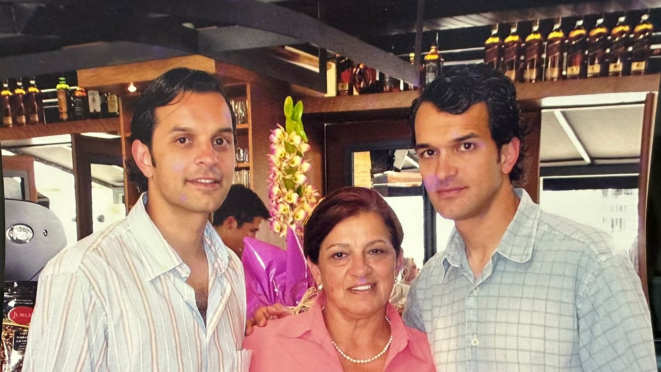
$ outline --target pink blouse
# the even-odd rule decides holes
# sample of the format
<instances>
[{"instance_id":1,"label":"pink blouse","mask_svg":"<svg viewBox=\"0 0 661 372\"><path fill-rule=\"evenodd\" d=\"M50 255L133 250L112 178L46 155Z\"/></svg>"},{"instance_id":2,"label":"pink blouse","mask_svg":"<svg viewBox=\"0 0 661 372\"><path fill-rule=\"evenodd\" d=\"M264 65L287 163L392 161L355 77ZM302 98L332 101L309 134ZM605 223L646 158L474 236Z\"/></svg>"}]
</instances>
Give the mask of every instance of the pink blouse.
<instances>
[{"instance_id":1,"label":"pink blouse","mask_svg":"<svg viewBox=\"0 0 661 372\"><path fill-rule=\"evenodd\" d=\"M330 372L343 371L339 355L333 346L321 312L322 304L318 300L310 310L302 314L272 321L264 328L256 327L254 332L244 340L244 348L253 350L250 371L255 372L286 371L291 372L306 371ZM393 340L386 358L385 372L405 371L430 372L435 370L430 348L426 335L422 332L405 326L395 307L388 303L387 314L391 322Z\"/></svg>"}]
</instances>

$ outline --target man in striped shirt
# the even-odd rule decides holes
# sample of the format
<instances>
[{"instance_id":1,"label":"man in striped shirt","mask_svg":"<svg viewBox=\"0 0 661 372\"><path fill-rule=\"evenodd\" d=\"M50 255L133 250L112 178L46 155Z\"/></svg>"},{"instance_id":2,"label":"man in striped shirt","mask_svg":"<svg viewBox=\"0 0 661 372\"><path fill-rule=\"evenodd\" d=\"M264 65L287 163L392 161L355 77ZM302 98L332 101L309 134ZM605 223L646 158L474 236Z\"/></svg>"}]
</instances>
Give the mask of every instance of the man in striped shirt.
<instances>
[{"instance_id":1,"label":"man in striped shirt","mask_svg":"<svg viewBox=\"0 0 661 372\"><path fill-rule=\"evenodd\" d=\"M232 182L234 167L235 120L222 86L216 77L205 72L186 69L173 69L155 80L143 93L136 104L131 124L132 158L127 164L131 178L145 191L125 219L63 250L44 269L39 279L39 289L28 342L24 371L223 371L230 372L248 370L250 354L242 349L246 308L242 266L238 257L225 246L206 218L223 203Z\"/></svg>"}]
</instances>

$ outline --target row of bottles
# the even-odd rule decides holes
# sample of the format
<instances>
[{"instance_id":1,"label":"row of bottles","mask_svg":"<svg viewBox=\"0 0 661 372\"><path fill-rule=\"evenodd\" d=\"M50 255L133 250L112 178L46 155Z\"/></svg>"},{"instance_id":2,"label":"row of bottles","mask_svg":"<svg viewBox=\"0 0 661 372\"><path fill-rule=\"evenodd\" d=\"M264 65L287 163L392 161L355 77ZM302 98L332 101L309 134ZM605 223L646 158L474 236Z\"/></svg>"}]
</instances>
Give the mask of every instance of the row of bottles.
<instances>
[{"instance_id":1,"label":"row of bottles","mask_svg":"<svg viewBox=\"0 0 661 372\"><path fill-rule=\"evenodd\" d=\"M343 96L347 95L373 93L378 92L385 92L402 91L418 89L418 87L377 71L360 62L355 68L351 59L338 55L337 54L336 69L337 95ZM441 75L443 66L443 59L438 50L436 44L433 44L429 52L424 56L424 60L420 67L420 82L425 86L427 85L437 77ZM414 64L414 52L409 55L411 64Z\"/></svg>"},{"instance_id":2,"label":"row of bottles","mask_svg":"<svg viewBox=\"0 0 661 372\"><path fill-rule=\"evenodd\" d=\"M595 27L588 32L585 28L583 19L579 19L567 38L561 28L562 19L556 20L554 27L545 41L539 30L539 21L536 22L531 33L523 40L517 32L517 23L513 24L510 35L503 42L498 35L498 24L493 27L491 36L485 43L485 62L502 71L515 82L557 81L565 78L570 79L610 76L641 75L647 72L650 53L651 38L653 27L649 19L649 14L644 14L632 33L625 16L620 17L617 24L610 32L604 24L603 17L597 20Z\"/></svg>"},{"instance_id":3,"label":"row of bottles","mask_svg":"<svg viewBox=\"0 0 661 372\"><path fill-rule=\"evenodd\" d=\"M5 78L2 83L2 90L0 93L0 109L2 112L2 127L22 126L29 124L38 124L41 120L41 104L39 91L34 77L30 77L27 92L23 84L22 78L17 80L15 89L13 91L9 89L9 82Z\"/></svg>"},{"instance_id":4,"label":"row of bottles","mask_svg":"<svg viewBox=\"0 0 661 372\"><path fill-rule=\"evenodd\" d=\"M9 86L9 81L5 78L2 83L3 87L0 93L0 109L2 113L2 127L22 126L34 124L74 120L81 120L89 118L114 117L119 116L119 100L117 95L92 90L88 91L80 87L70 87L64 77L60 77L56 89L49 89L39 90L34 77L30 77L26 91L22 78L17 79L13 91Z\"/></svg>"}]
</instances>

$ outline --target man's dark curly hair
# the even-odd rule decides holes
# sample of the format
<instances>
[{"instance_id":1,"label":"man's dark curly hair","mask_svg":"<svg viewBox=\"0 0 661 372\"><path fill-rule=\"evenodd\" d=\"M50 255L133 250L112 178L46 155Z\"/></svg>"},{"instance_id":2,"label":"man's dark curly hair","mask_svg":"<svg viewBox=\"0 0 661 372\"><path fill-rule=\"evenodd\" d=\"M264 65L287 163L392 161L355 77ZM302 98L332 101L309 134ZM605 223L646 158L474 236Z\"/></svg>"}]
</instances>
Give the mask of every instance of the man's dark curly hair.
<instances>
[{"instance_id":1,"label":"man's dark curly hair","mask_svg":"<svg viewBox=\"0 0 661 372\"><path fill-rule=\"evenodd\" d=\"M250 189L240 184L235 184L230 187L228 194L220 208L214 212L212 225L219 226L230 216L236 220L239 228L245 223L250 223L257 217L267 219L271 216L265 205L256 193Z\"/></svg>"},{"instance_id":2,"label":"man's dark curly hair","mask_svg":"<svg viewBox=\"0 0 661 372\"><path fill-rule=\"evenodd\" d=\"M175 68L161 75L148 86L139 98L135 106L132 117L130 143L139 140L151 150L154 129L157 124L155 112L156 108L172 104L174 99L182 92L194 92L201 93L216 92L222 95L230 110L233 134L236 140L236 119L227 95L220 80L214 75L203 71L184 68ZM148 187L147 179L138 167L133 158L129 157L126 161L127 175L132 182L136 183L140 191L147 191ZM155 159L151 158L155 167Z\"/></svg>"},{"instance_id":3,"label":"man's dark curly hair","mask_svg":"<svg viewBox=\"0 0 661 372\"><path fill-rule=\"evenodd\" d=\"M486 104L488 110L490 131L499 151L503 145L508 144L513 138L517 138L521 141L519 157L509 176L512 183L523 183L525 173L525 148L523 139L527 133L527 127L520 119L515 87L511 80L490 66L482 63L475 65L457 66L449 69L431 83L413 103L410 118L413 145L415 145L415 117L421 104L425 102L430 102L440 111L456 115L462 114L475 104L482 102Z\"/></svg>"}]
</instances>

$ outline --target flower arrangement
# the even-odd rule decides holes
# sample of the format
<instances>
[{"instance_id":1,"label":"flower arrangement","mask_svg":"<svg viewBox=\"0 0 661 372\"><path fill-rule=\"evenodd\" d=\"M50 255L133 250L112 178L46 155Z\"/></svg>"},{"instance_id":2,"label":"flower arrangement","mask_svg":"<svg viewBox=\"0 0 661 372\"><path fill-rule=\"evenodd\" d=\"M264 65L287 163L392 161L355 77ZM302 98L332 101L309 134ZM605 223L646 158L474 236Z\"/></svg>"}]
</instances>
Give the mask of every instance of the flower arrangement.
<instances>
[{"instance_id":1,"label":"flower arrangement","mask_svg":"<svg viewBox=\"0 0 661 372\"><path fill-rule=\"evenodd\" d=\"M282 237L287 235L288 226L301 236L303 225L314 208L317 204L318 192L309 182L305 174L312 166L304 159L304 155L310 148L301 119L303 111L303 105L300 101L294 106L292 97L287 97L284 104L284 112L286 119L284 129L280 124L276 129L272 130L269 138L271 143L269 156L270 174L268 179L269 187L270 213L270 228Z\"/></svg>"}]
</instances>

